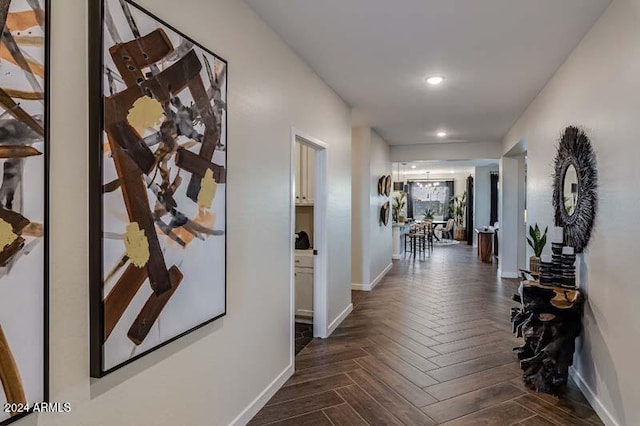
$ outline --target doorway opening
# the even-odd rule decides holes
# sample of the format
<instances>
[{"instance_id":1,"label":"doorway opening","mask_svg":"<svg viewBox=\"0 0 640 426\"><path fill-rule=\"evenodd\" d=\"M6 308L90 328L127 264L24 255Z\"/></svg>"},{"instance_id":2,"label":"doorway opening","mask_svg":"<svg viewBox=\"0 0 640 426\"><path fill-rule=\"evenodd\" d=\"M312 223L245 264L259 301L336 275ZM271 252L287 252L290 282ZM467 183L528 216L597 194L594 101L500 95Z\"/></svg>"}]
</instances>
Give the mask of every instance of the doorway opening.
<instances>
[{"instance_id":1,"label":"doorway opening","mask_svg":"<svg viewBox=\"0 0 640 426\"><path fill-rule=\"evenodd\" d=\"M291 235L293 235L291 247L291 302L292 357L307 345L313 337L327 338L327 310L326 215L327 189L326 181L327 173L327 145L320 141L293 128L291 134Z\"/></svg>"}]
</instances>

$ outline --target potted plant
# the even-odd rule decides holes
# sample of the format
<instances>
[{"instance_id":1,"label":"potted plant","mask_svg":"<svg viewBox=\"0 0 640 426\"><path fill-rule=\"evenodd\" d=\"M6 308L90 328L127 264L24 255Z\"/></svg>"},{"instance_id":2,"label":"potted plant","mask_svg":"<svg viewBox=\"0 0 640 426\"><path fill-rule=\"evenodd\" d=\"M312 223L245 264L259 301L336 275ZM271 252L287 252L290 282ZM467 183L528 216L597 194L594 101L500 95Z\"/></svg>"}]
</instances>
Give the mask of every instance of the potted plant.
<instances>
[{"instance_id":1,"label":"potted plant","mask_svg":"<svg viewBox=\"0 0 640 426\"><path fill-rule=\"evenodd\" d=\"M435 214L434 210L430 208L429 208L425 210L424 220L434 220Z\"/></svg>"},{"instance_id":2,"label":"potted plant","mask_svg":"<svg viewBox=\"0 0 640 426\"><path fill-rule=\"evenodd\" d=\"M534 256L530 257L530 270L532 273L539 274L540 257L546 244L548 227L546 227L543 234L541 232L537 223L536 223L535 227L529 226L529 234L530 238L527 238L528 244L532 248L534 252Z\"/></svg>"},{"instance_id":3,"label":"potted plant","mask_svg":"<svg viewBox=\"0 0 640 426\"><path fill-rule=\"evenodd\" d=\"M466 198L466 191L460 196L452 197L450 201L450 215L454 218L456 227L455 230L455 240L462 241L466 240L466 228L464 223L465 219L467 203Z\"/></svg>"},{"instance_id":4,"label":"potted plant","mask_svg":"<svg viewBox=\"0 0 640 426\"><path fill-rule=\"evenodd\" d=\"M404 215L404 211L406 204L406 192L400 191L394 198L393 207L392 205L393 213L393 221L397 223L404 223L405 219Z\"/></svg>"}]
</instances>

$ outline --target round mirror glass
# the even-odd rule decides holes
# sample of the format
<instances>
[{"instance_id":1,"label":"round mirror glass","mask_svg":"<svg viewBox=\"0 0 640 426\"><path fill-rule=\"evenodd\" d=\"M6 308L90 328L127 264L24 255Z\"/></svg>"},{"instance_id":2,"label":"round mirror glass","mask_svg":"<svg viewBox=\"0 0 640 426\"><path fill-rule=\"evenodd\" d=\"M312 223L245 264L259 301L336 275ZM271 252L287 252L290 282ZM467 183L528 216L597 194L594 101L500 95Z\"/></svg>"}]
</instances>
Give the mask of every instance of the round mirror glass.
<instances>
[{"instance_id":1,"label":"round mirror glass","mask_svg":"<svg viewBox=\"0 0 640 426\"><path fill-rule=\"evenodd\" d=\"M578 179L577 172L573 164L569 166L566 170L564 178L563 192L564 206L566 213L570 216L574 214L577 205L579 192L578 183Z\"/></svg>"}]
</instances>

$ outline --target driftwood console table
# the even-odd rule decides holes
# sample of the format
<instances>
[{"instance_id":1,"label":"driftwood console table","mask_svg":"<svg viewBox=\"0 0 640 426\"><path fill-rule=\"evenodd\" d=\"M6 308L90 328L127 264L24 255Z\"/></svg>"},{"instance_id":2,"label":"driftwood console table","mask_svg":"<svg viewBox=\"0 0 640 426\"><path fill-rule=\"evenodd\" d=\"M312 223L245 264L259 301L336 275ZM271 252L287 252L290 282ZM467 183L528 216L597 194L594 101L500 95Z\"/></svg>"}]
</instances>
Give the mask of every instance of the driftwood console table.
<instances>
[{"instance_id":1,"label":"driftwood console table","mask_svg":"<svg viewBox=\"0 0 640 426\"><path fill-rule=\"evenodd\" d=\"M580 290L553 286L545 286L533 281L523 281L521 295L515 295L513 299L522 303L522 308L513 308L511 318L514 333L519 337L524 337L524 345L516 349L522 370L525 384L536 391L551 394L557 394L564 388L568 379L568 368L572 365L576 339L580 333L584 296Z\"/></svg>"}]
</instances>

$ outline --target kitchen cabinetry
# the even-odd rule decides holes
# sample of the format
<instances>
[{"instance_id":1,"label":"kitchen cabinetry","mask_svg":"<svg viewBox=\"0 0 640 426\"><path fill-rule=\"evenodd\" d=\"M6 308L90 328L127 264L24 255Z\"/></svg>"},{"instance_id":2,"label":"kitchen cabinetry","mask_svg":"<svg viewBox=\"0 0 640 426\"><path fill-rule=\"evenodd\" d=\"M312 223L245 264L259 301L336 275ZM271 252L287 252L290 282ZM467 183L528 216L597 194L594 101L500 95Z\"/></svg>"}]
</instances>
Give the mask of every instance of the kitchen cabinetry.
<instances>
[{"instance_id":1,"label":"kitchen cabinetry","mask_svg":"<svg viewBox=\"0 0 640 426\"><path fill-rule=\"evenodd\" d=\"M296 205L313 205L314 201L315 159L315 150L303 144L296 142L295 152L296 172Z\"/></svg>"},{"instance_id":2,"label":"kitchen cabinetry","mask_svg":"<svg viewBox=\"0 0 640 426\"><path fill-rule=\"evenodd\" d=\"M296 322L313 323L313 260L314 262L313 250L297 250L295 257L295 312Z\"/></svg>"}]
</instances>

